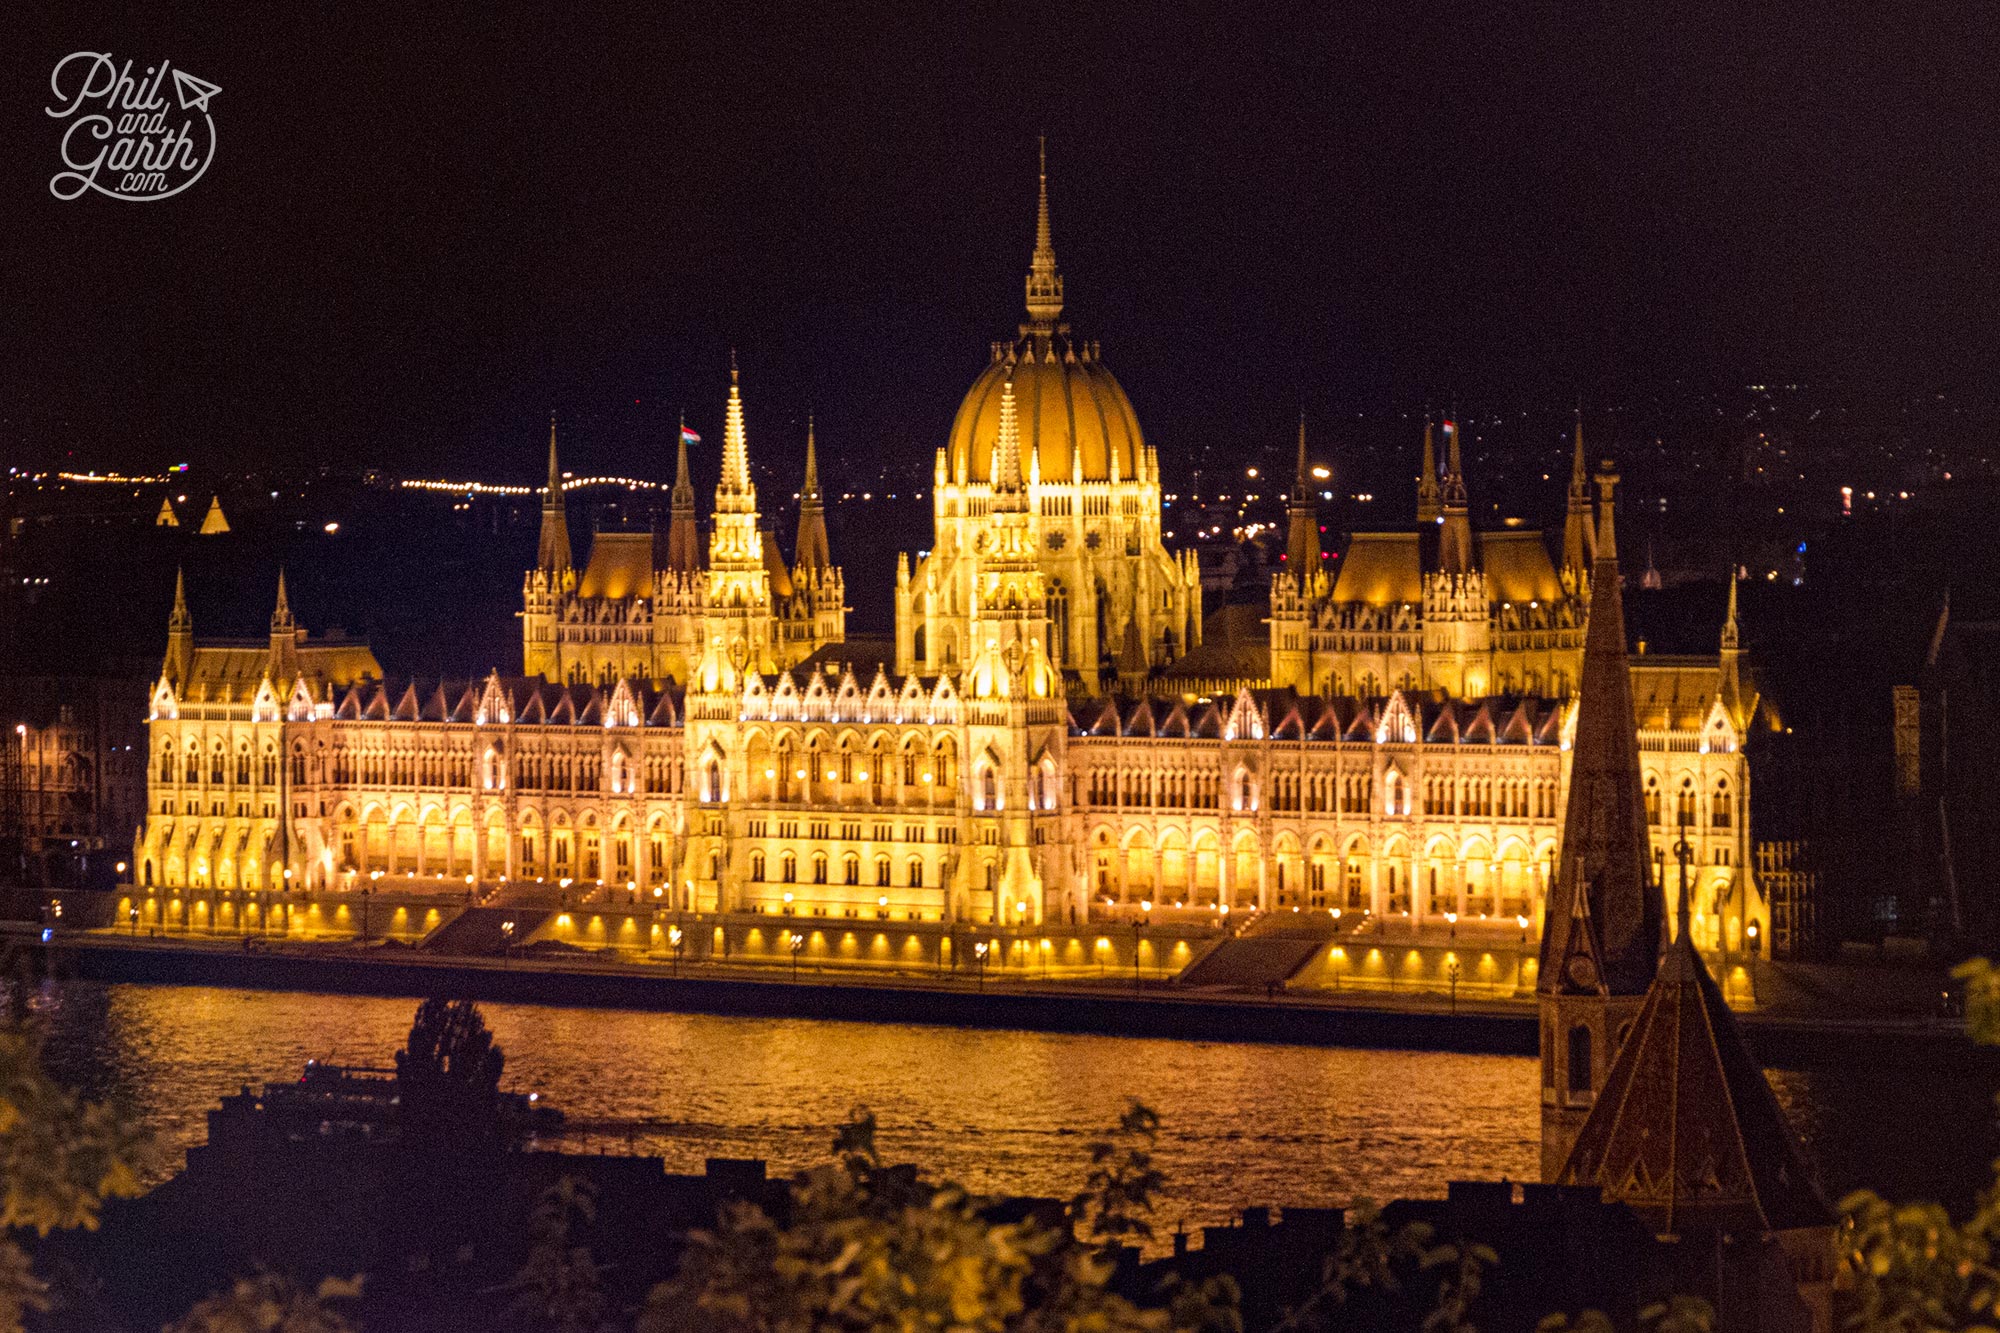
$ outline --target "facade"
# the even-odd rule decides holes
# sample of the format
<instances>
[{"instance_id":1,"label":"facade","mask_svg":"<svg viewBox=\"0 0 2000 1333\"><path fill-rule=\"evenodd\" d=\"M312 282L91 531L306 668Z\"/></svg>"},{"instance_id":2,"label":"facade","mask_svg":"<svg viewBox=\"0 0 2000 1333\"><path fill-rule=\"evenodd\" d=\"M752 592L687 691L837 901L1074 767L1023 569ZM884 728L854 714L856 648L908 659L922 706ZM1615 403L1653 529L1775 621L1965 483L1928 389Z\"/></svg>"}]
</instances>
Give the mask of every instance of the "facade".
<instances>
[{"instance_id":1,"label":"facade","mask_svg":"<svg viewBox=\"0 0 2000 1333\"><path fill-rule=\"evenodd\" d=\"M364 646L308 643L281 600L268 646L197 645L179 607L151 712L151 790L134 873L159 886L354 888L383 880L632 896L680 910L1021 925L1221 919L1225 911L1316 909L1449 934L1481 922L1509 944L1540 924L1560 837L1591 586L1617 570L1600 555L1590 499L1573 480L1559 566L1535 535L1472 529L1455 426L1423 533L1355 539L1376 552L1326 581L1303 484L1292 501L1305 578L1285 572L1273 584L1269 657L1217 677L1204 639L1198 562L1162 546L1159 464L1097 348L1068 334L1043 178L1025 321L978 375L937 455L933 545L897 570L895 643L878 649L845 637L844 582L827 540L811 433L792 561L764 529L750 476L742 395L732 369L721 475L704 545L682 437L668 532L599 531L581 573L574 568L552 429L540 552L523 585L523 675L459 682L388 680ZM1758 708L1735 659L1733 608L1719 658L1641 661L1631 672L1653 876L1685 819L1698 864L1696 937L1740 945L1764 915L1748 875L1746 731Z\"/></svg>"},{"instance_id":2,"label":"facade","mask_svg":"<svg viewBox=\"0 0 2000 1333\"><path fill-rule=\"evenodd\" d=\"M0 680L0 884L34 887L102 886L113 882L116 864L125 857L146 795L144 706L146 682L127 678L8 677Z\"/></svg>"}]
</instances>

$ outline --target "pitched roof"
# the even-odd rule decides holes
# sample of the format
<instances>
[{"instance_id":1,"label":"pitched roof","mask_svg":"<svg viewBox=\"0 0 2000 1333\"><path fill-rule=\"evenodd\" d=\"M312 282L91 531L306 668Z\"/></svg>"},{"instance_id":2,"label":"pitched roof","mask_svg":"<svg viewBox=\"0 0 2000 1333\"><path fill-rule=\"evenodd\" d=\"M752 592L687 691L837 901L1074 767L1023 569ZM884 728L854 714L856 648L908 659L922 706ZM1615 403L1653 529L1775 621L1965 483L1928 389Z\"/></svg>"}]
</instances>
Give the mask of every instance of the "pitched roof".
<instances>
[{"instance_id":1,"label":"pitched roof","mask_svg":"<svg viewBox=\"0 0 2000 1333\"><path fill-rule=\"evenodd\" d=\"M1661 1235L1697 1232L1756 1233L1832 1225L1833 1215L1764 1076L1745 1045L1726 1001L1683 931L1668 952L1569 1157L1558 1183L1600 1185L1606 1198L1625 1202Z\"/></svg>"},{"instance_id":2,"label":"pitched roof","mask_svg":"<svg viewBox=\"0 0 2000 1333\"><path fill-rule=\"evenodd\" d=\"M649 594L652 588L653 558L653 536L648 531L600 531L594 535L589 559L578 586L578 596L585 599L603 598L615 601Z\"/></svg>"}]
</instances>

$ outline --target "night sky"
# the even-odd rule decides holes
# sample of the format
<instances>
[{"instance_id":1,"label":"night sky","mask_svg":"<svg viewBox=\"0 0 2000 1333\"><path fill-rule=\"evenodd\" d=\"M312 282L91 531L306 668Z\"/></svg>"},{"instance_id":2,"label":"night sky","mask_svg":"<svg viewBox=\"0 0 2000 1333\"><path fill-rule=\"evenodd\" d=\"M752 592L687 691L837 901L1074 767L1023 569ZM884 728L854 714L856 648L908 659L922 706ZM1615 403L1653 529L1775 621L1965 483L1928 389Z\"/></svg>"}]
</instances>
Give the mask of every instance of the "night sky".
<instances>
[{"instance_id":1,"label":"night sky","mask_svg":"<svg viewBox=\"0 0 2000 1333\"><path fill-rule=\"evenodd\" d=\"M823 452L859 468L927 462L992 340L1012 333L1031 242L1036 134L1048 133L1056 243L1077 333L1099 339L1173 476L1198 446L1283 439L1302 401L1337 441L1340 416L1461 400L1494 406L1599 401L1662 384L1802 380L1883 392L1994 387L1996 19L1988 6L1363 6L908 6L893 17L843 6L656 5L593 17L393 18L350 5L158 6L128 13L34 0L6 20L6 224L0 228L0 454L38 465L252 467L274 459L527 482L556 410L576 469L663 475L677 408L717 439L729 347L740 349L754 452L796 458L807 404L817 411ZM218 85L216 164L187 194L150 204L50 197L59 130L43 113L54 62L84 48L173 63Z\"/></svg>"}]
</instances>

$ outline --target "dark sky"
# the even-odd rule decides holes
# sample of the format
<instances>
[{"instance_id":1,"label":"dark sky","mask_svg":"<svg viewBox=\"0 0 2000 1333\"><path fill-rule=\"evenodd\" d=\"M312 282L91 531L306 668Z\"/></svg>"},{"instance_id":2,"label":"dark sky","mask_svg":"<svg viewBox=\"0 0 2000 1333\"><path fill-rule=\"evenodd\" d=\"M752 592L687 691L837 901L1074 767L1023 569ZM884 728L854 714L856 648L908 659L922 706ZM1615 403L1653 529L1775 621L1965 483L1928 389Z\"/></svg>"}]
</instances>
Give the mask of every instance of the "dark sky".
<instances>
[{"instance_id":1,"label":"dark sky","mask_svg":"<svg viewBox=\"0 0 2000 1333\"><path fill-rule=\"evenodd\" d=\"M808 402L828 455L927 461L992 339L1012 332L1031 240L1035 134L1048 132L1057 246L1078 334L1099 338L1171 470L1195 445L1281 439L1302 398L1337 437L1339 415L1462 398L1497 405L1599 399L1674 380L1836 382L1871 390L1994 387L1996 13L1989 5L1307 5L1295 7L641 5L624 14L393 18L350 4L160 5L127 12L33 0L10 11L0 69L7 163L0 251L0 456L44 464L238 466L273 457L529 481L553 407L579 469L661 474L677 405L705 432L718 431L729 346L740 348L754 452L796 457ZM52 199L58 129L43 113L52 65L81 48L172 62L218 85L216 164L188 193L156 203Z\"/></svg>"}]
</instances>

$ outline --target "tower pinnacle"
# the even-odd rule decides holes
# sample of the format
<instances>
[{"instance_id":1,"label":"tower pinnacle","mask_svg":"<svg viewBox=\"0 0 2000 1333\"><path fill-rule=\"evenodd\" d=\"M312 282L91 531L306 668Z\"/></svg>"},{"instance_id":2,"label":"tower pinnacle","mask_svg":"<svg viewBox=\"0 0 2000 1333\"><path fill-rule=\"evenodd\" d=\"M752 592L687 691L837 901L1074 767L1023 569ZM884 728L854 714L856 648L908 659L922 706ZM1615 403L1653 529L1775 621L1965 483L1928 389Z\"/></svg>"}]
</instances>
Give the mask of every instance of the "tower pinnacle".
<instances>
[{"instance_id":1,"label":"tower pinnacle","mask_svg":"<svg viewBox=\"0 0 2000 1333\"><path fill-rule=\"evenodd\" d=\"M815 430L812 416L809 411L804 474L800 495L799 525L795 545L795 569L828 569L832 564L824 516L823 498L817 472Z\"/></svg>"},{"instance_id":2,"label":"tower pinnacle","mask_svg":"<svg viewBox=\"0 0 2000 1333\"><path fill-rule=\"evenodd\" d=\"M1306 591L1306 582L1320 566L1322 557L1315 511L1311 498L1307 464L1305 415L1301 410L1299 426L1295 480L1288 506L1289 525L1286 558L1291 575L1299 581L1301 591Z\"/></svg>"},{"instance_id":3,"label":"tower pinnacle","mask_svg":"<svg viewBox=\"0 0 2000 1333\"><path fill-rule=\"evenodd\" d=\"M683 414L678 427L676 480L672 489L666 565L669 569L685 572L698 568L700 563L695 494L692 482L687 448L689 436Z\"/></svg>"},{"instance_id":4,"label":"tower pinnacle","mask_svg":"<svg viewBox=\"0 0 2000 1333\"><path fill-rule=\"evenodd\" d=\"M1427 408L1425 416L1420 475L1418 482L1417 521L1421 524L1434 524L1441 514L1436 465L1436 455L1433 432L1434 426L1432 417Z\"/></svg>"},{"instance_id":5,"label":"tower pinnacle","mask_svg":"<svg viewBox=\"0 0 2000 1333\"><path fill-rule=\"evenodd\" d=\"M716 507L718 512L753 512L755 508L755 493L749 470L743 408L735 351L731 349L731 381L726 410L724 445L721 474L717 489Z\"/></svg>"},{"instance_id":6,"label":"tower pinnacle","mask_svg":"<svg viewBox=\"0 0 2000 1333\"><path fill-rule=\"evenodd\" d=\"M571 566L571 549L567 526L561 474L558 462L555 415L552 411L548 458L548 470L537 559L537 568L553 573L567 571Z\"/></svg>"},{"instance_id":7,"label":"tower pinnacle","mask_svg":"<svg viewBox=\"0 0 2000 1333\"><path fill-rule=\"evenodd\" d=\"M288 604L285 573L281 566L278 577L276 599L274 610L271 621L271 631L274 635L291 633L295 623Z\"/></svg>"},{"instance_id":8,"label":"tower pinnacle","mask_svg":"<svg viewBox=\"0 0 2000 1333\"><path fill-rule=\"evenodd\" d=\"M1563 557L1564 568L1580 575L1589 570L1596 553L1596 533L1591 520L1589 488L1585 465L1583 422L1580 402L1576 411L1574 430L1574 447L1565 518Z\"/></svg>"},{"instance_id":9,"label":"tower pinnacle","mask_svg":"<svg viewBox=\"0 0 2000 1333\"><path fill-rule=\"evenodd\" d=\"M1026 283L1026 305L1032 331L1044 334L1054 332L1063 307L1063 280L1057 269L1052 240L1046 169L1046 139L1044 135L1041 140L1036 239Z\"/></svg>"}]
</instances>

